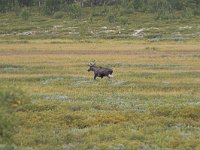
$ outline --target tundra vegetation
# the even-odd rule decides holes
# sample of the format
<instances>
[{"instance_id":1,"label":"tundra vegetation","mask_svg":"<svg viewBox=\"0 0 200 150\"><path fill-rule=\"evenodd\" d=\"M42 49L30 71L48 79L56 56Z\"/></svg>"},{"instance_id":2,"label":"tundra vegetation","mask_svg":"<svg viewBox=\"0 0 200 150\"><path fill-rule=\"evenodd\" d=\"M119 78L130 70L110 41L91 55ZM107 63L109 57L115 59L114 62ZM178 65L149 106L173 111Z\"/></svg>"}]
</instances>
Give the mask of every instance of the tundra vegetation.
<instances>
[{"instance_id":1,"label":"tundra vegetation","mask_svg":"<svg viewBox=\"0 0 200 150\"><path fill-rule=\"evenodd\" d=\"M53 0L10 0L4 1L0 0L0 106L0 149L51 149L73 149L119 149L181 149L200 149L200 34L199 0L184 0L178 1L166 0L102 1L79 1L61 0L57 3ZM88 63L94 60L101 66L114 69L114 77L111 81L107 78L93 80L93 75L88 72Z\"/></svg>"},{"instance_id":2,"label":"tundra vegetation","mask_svg":"<svg viewBox=\"0 0 200 150\"><path fill-rule=\"evenodd\" d=\"M172 149L199 149L200 147L200 79L199 43L181 42L161 42L155 43L140 41L136 41L132 42L111 40L107 41L102 40L101 43L53 43L49 41L22 43L16 43L8 44L3 42L0 46L0 61L1 59L0 71L1 93L0 91L1 107L0 146L16 149L163 149L167 148ZM100 65L115 68L113 80L97 78L94 82L93 77L88 71L88 61L95 59Z\"/></svg>"}]
</instances>

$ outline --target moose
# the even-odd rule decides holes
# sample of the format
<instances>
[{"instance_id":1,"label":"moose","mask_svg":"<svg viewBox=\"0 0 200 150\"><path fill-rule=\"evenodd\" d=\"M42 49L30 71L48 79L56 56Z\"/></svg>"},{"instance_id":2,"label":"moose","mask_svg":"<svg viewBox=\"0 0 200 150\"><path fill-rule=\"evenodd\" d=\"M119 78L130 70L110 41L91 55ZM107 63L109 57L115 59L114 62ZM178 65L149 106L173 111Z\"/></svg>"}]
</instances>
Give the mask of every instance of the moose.
<instances>
[{"instance_id":1,"label":"moose","mask_svg":"<svg viewBox=\"0 0 200 150\"><path fill-rule=\"evenodd\" d=\"M97 65L94 63L90 63L89 66L88 72L91 71L95 72L94 73L94 80L96 80L96 77L99 77L104 78L102 77L107 76L109 79L113 77L112 72L113 74L113 70L112 69L95 66Z\"/></svg>"}]
</instances>

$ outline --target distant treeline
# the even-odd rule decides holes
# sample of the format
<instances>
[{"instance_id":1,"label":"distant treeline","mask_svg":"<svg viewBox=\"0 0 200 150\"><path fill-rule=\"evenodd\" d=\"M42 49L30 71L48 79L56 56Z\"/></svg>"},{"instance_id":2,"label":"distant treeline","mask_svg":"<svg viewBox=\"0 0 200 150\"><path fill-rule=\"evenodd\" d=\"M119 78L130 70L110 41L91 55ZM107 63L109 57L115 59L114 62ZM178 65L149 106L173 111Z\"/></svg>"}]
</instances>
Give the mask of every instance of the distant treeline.
<instances>
[{"instance_id":1,"label":"distant treeline","mask_svg":"<svg viewBox=\"0 0 200 150\"><path fill-rule=\"evenodd\" d=\"M63 10L70 5L74 5L75 4L80 6L81 7L93 7L99 5L118 5L124 6L125 4L128 8L132 7L133 9L137 11L148 12L156 12L165 10L166 11L178 11L190 9L195 10L198 15L200 15L199 8L200 10L200 0L0 0L0 12L4 13L5 12L14 11L19 8L30 7L37 7L42 9L48 14L52 14L56 12L57 11Z\"/></svg>"}]
</instances>

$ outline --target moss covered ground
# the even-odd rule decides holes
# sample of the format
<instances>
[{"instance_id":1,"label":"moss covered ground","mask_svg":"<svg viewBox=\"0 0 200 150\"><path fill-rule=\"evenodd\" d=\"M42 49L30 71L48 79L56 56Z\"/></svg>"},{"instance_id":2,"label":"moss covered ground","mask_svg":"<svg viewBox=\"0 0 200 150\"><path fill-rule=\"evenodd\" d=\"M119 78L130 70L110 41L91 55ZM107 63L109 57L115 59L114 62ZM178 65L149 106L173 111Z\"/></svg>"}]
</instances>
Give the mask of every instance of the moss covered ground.
<instances>
[{"instance_id":1,"label":"moss covered ground","mask_svg":"<svg viewBox=\"0 0 200 150\"><path fill-rule=\"evenodd\" d=\"M58 39L60 40L30 40L26 43L18 41L9 43L5 41L0 44L0 85L1 89L0 97L2 102L0 119L1 123L0 130L0 148L21 149L92 149L178 149L200 149L200 55L200 44L196 41L174 41L150 42L146 40L102 40L86 42ZM114 72L114 78L110 80L106 78L93 80L93 74L87 71L89 62L96 59L97 65L113 68ZM5 99L8 103L4 104Z\"/></svg>"}]
</instances>

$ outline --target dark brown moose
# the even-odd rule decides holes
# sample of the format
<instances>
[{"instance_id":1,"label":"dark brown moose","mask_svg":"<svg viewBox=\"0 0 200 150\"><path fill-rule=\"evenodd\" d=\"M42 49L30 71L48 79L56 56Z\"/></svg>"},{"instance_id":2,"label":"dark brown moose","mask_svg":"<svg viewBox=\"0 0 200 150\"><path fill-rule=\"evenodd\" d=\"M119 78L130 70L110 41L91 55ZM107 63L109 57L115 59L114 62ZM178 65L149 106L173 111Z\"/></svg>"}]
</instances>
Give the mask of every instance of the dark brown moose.
<instances>
[{"instance_id":1,"label":"dark brown moose","mask_svg":"<svg viewBox=\"0 0 200 150\"><path fill-rule=\"evenodd\" d=\"M108 68L99 67L94 64L96 63L90 63L89 66L88 72L91 71L95 72L94 73L94 79L95 81L96 77L99 77L104 78L102 77L107 76L109 79L113 77L112 72L113 74L113 70Z\"/></svg>"}]
</instances>

